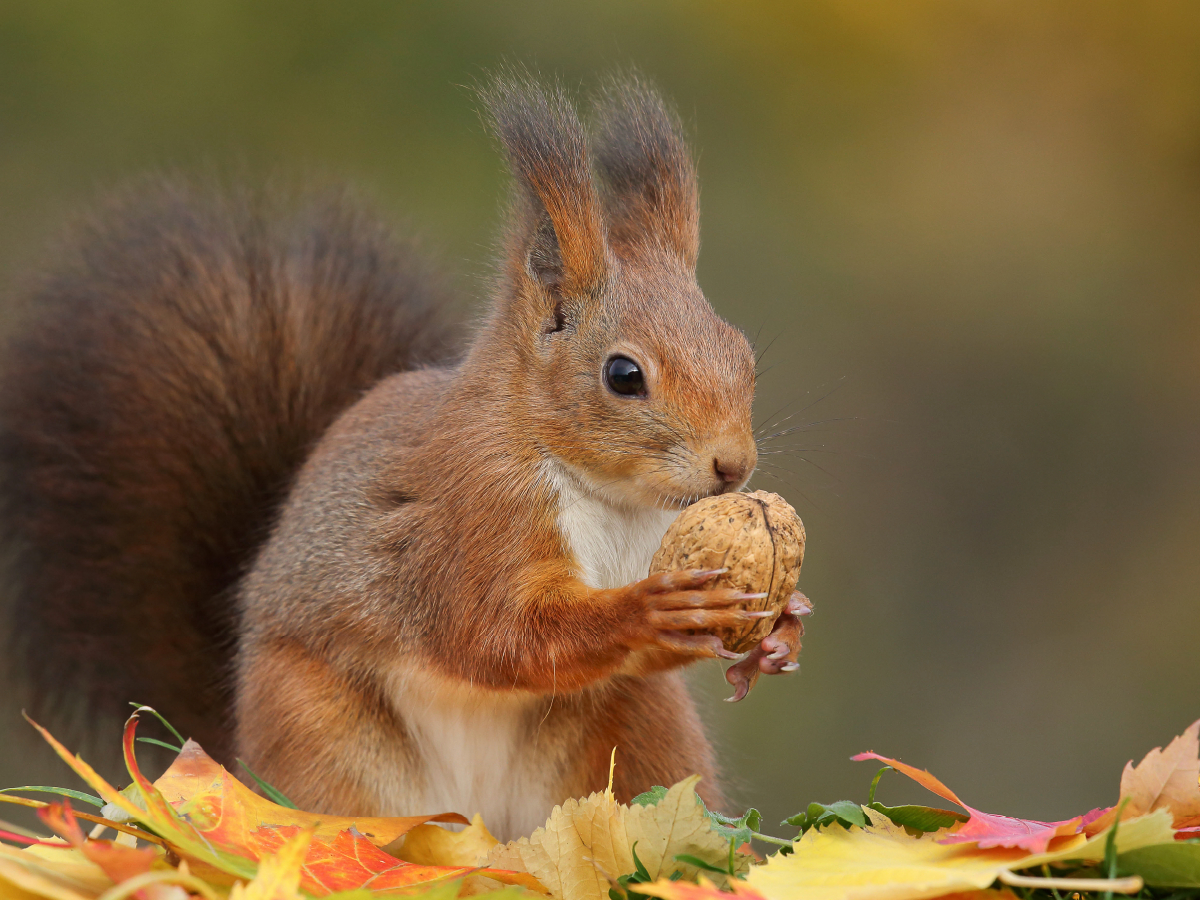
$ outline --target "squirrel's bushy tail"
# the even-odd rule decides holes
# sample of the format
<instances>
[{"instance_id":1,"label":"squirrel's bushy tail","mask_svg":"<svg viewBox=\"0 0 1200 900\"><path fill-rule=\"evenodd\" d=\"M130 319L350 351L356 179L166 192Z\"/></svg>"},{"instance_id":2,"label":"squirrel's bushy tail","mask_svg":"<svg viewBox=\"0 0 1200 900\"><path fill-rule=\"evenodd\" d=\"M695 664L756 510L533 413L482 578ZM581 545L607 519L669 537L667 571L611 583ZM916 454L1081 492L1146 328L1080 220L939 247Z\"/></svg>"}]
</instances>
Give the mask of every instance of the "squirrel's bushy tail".
<instances>
[{"instance_id":1,"label":"squirrel's bushy tail","mask_svg":"<svg viewBox=\"0 0 1200 900\"><path fill-rule=\"evenodd\" d=\"M228 672L235 640L234 586L272 525L274 512L310 448L336 416L383 376L444 358L452 342L447 298L405 245L339 194L290 205L282 217L261 197L223 197L166 179L127 191L80 225L28 297L27 314L6 354L0 400L0 503L9 575L4 585L10 658L35 710L78 702L94 722L129 713L128 701L148 702L217 755L225 751L231 726Z\"/></svg>"}]
</instances>

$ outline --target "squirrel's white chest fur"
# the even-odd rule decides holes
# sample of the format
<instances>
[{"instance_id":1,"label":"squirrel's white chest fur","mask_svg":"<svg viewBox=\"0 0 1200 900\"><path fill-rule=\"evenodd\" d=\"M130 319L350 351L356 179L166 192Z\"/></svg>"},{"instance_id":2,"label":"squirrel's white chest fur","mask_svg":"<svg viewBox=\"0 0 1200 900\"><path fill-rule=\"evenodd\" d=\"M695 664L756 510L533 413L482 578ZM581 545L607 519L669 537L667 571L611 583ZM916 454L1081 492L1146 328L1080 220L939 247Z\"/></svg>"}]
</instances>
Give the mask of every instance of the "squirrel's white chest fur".
<instances>
[{"instance_id":1,"label":"squirrel's white chest fur","mask_svg":"<svg viewBox=\"0 0 1200 900\"><path fill-rule=\"evenodd\" d=\"M488 828L502 840L533 832L562 798L553 796L545 775L562 761L541 758L536 724L553 698L516 691L509 693L475 690L402 665L395 670L390 688L393 703L411 737L416 759L396 760L393 768L381 767L375 786L384 808L406 815L415 811L481 813ZM655 550L678 511L620 508L598 499L572 476L559 468L546 472L558 501L558 526L576 562L581 581L596 589L619 587L645 578Z\"/></svg>"},{"instance_id":2,"label":"squirrel's white chest fur","mask_svg":"<svg viewBox=\"0 0 1200 900\"><path fill-rule=\"evenodd\" d=\"M620 587L641 580L647 576L651 560L669 526L679 514L679 510L616 506L599 497L574 475L555 465L547 464L547 477L559 499L558 525L565 542L575 558L580 579L590 587L599 589Z\"/></svg>"},{"instance_id":3,"label":"squirrel's white chest fur","mask_svg":"<svg viewBox=\"0 0 1200 900\"><path fill-rule=\"evenodd\" d=\"M542 825L557 801L536 752L537 729L529 727L539 719L549 699L522 692L484 691L411 668L399 668L390 684L393 703L404 721L415 758L396 760L396 765L377 774L376 789L386 809L397 815L452 811L471 816L479 812L490 831L501 840L516 839Z\"/></svg>"}]
</instances>

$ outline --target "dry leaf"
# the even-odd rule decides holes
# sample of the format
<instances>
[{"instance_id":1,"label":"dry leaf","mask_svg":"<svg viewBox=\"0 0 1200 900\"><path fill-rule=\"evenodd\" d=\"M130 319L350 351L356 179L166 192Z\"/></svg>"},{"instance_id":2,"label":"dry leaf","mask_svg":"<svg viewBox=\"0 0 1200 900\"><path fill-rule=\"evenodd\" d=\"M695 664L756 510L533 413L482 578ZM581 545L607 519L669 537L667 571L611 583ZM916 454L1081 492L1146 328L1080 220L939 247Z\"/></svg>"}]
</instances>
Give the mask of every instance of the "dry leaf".
<instances>
[{"instance_id":1,"label":"dry leaf","mask_svg":"<svg viewBox=\"0 0 1200 900\"><path fill-rule=\"evenodd\" d=\"M663 799L653 806L634 805L628 808L626 832L631 847L636 842L637 856L653 878L666 878L677 870L688 880L696 878L700 871L696 867L675 861L676 855L689 855L721 867L727 863L729 855L729 841L716 832L695 792L695 785L700 781L700 776L692 776L670 788ZM749 858L738 855L735 859L736 871L743 872L749 868Z\"/></svg>"},{"instance_id":2,"label":"dry leaf","mask_svg":"<svg viewBox=\"0 0 1200 900\"><path fill-rule=\"evenodd\" d=\"M1131 762L1127 763L1122 775L1120 793L1122 800L1129 799L1123 813L1124 817L1140 816L1158 809L1168 809L1179 828L1185 820L1200 815L1200 719L1163 749L1157 748L1150 751L1136 767Z\"/></svg>"},{"instance_id":3,"label":"dry leaf","mask_svg":"<svg viewBox=\"0 0 1200 900\"><path fill-rule=\"evenodd\" d=\"M675 860L675 855L688 854L720 866L728 859L729 842L715 832L694 790L700 776L693 776L673 786L656 805L627 807L617 802L610 790L580 800L570 800L555 809L545 825L530 836L494 849L488 859L489 865L525 871L535 876L554 897L566 900L607 900L609 888L617 877L635 872L632 850L636 842L636 854L653 878L666 878L678 870L686 878L696 878L697 868ZM737 863L743 871L750 865L747 858L739 855Z\"/></svg>"},{"instance_id":4,"label":"dry leaf","mask_svg":"<svg viewBox=\"0 0 1200 900\"><path fill-rule=\"evenodd\" d=\"M421 824L412 829L408 834L384 848L386 852L400 859L417 864L449 866L485 866L489 852L500 843L487 829L480 815L476 814L468 827L459 832L453 832L434 824Z\"/></svg>"}]
</instances>

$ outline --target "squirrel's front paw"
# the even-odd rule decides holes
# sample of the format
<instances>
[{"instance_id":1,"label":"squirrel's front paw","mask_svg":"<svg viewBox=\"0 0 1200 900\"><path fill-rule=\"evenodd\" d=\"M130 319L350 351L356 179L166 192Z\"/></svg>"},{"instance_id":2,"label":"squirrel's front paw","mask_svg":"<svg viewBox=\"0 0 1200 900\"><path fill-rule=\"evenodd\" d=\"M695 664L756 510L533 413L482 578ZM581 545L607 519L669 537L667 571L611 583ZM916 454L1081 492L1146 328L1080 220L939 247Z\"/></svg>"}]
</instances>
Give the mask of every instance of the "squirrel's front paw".
<instances>
[{"instance_id":1,"label":"squirrel's front paw","mask_svg":"<svg viewBox=\"0 0 1200 900\"><path fill-rule=\"evenodd\" d=\"M739 654L726 650L716 635L702 633L707 630L728 627L771 615L770 611L753 612L732 608L745 601L766 596L725 588L704 588L706 584L725 570L687 570L656 574L623 588L625 599L639 612L634 615L629 644L634 648L651 647L696 658L712 658L739 659Z\"/></svg>"},{"instance_id":2,"label":"squirrel's front paw","mask_svg":"<svg viewBox=\"0 0 1200 900\"><path fill-rule=\"evenodd\" d=\"M801 647L800 638L805 634L801 617L810 614L813 608L811 601L802 592L794 591L785 609L776 621L771 633L765 638L739 662L729 668L726 673L726 681L736 689L734 695L726 699L730 702L737 702L744 698L756 682L760 674L771 675L795 671L798 667L797 657Z\"/></svg>"}]
</instances>

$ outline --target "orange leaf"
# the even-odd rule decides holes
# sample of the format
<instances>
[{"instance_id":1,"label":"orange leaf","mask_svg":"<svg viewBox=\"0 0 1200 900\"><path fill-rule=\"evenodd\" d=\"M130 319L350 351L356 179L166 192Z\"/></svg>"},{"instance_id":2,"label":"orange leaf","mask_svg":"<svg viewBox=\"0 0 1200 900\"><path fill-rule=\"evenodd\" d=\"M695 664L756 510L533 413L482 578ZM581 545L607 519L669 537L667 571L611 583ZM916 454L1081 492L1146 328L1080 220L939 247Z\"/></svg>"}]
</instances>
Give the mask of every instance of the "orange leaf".
<instances>
[{"instance_id":1,"label":"orange leaf","mask_svg":"<svg viewBox=\"0 0 1200 900\"><path fill-rule=\"evenodd\" d=\"M429 822L470 824L466 817L453 813L406 817L338 817L305 812L280 806L255 793L205 753L198 743L189 740L167 771L152 786L180 815L184 816L211 840L215 839L228 845L254 848L254 832L262 825L315 827L315 840L330 839L352 827L377 846L386 845L418 825Z\"/></svg>"},{"instance_id":2,"label":"orange leaf","mask_svg":"<svg viewBox=\"0 0 1200 900\"><path fill-rule=\"evenodd\" d=\"M997 847L1021 848L1033 853L1044 853L1054 838L1077 834L1083 829L1084 817L1049 823L985 813L968 806L952 791L929 772L869 751L852 757L856 762L874 758L902 772L935 794L966 809L970 816L968 821L957 826L950 833L939 839L941 844L976 843L982 850Z\"/></svg>"},{"instance_id":3,"label":"orange leaf","mask_svg":"<svg viewBox=\"0 0 1200 900\"><path fill-rule=\"evenodd\" d=\"M216 849L257 860L277 852L286 840L304 829L313 833L302 867L301 886L316 895L368 886L373 892L394 891L478 872L503 883L537 886L537 881L523 874L494 869L414 865L392 856L380 848L417 826L429 822L469 823L466 817L453 813L406 817L343 817L322 815L282 807L256 794L207 755L196 741L188 741L170 768L150 788L174 808L174 812L194 826L207 843Z\"/></svg>"},{"instance_id":4,"label":"orange leaf","mask_svg":"<svg viewBox=\"0 0 1200 900\"><path fill-rule=\"evenodd\" d=\"M502 870L410 865L387 854L376 843L388 843L418 824L431 821L468 822L464 817L453 813L403 818L371 818L323 816L281 807L253 793L208 756L195 742L189 741L174 765L153 785L140 771L134 753L137 712L126 723L124 738L125 762L147 808L141 810L40 727L35 725L57 752L97 793L158 834L173 851L197 865L197 872L211 869L248 881L255 877L258 861L279 851L286 839L305 831L313 834L304 858L302 884L313 893L368 887L373 891L400 890L428 882L448 880L476 872L504 883L535 887L538 883L531 876Z\"/></svg>"}]
</instances>

